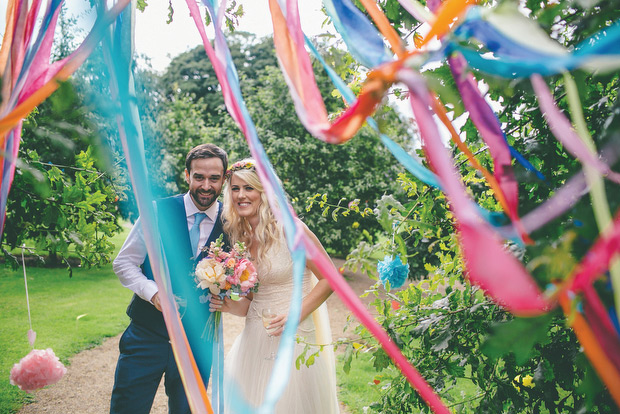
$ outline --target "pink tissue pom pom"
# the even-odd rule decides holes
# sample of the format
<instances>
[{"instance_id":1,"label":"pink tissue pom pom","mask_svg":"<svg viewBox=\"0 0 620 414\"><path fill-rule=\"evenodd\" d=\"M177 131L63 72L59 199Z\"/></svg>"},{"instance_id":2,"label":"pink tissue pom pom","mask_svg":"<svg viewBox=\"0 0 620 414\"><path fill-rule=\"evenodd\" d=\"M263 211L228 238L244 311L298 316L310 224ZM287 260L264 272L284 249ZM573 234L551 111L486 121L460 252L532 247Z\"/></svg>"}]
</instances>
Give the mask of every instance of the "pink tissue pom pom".
<instances>
[{"instance_id":1,"label":"pink tissue pom pom","mask_svg":"<svg viewBox=\"0 0 620 414\"><path fill-rule=\"evenodd\" d=\"M17 386L22 390L28 392L53 384L59 381L66 372L66 368L55 355L52 349L50 348L44 350L33 350L12 367L10 374L10 383Z\"/></svg>"}]
</instances>

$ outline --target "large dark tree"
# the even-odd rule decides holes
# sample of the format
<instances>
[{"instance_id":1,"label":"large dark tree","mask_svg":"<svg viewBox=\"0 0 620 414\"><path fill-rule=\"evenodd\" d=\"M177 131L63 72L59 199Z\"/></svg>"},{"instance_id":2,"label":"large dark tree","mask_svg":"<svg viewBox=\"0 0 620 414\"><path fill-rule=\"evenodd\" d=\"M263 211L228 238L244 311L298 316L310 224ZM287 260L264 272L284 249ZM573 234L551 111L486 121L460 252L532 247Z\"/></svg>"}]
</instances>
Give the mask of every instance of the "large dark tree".
<instances>
[{"instance_id":1,"label":"large dark tree","mask_svg":"<svg viewBox=\"0 0 620 414\"><path fill-rule=\"evenodd\" d=\"M223 98L220 86L212 66L202 45L197 47L174 58L163 75L162 80L164 94L169 100L176 99L179 95L190 96L197 102L202 100L206 106L204 113L205 121L210 125L216 125L222 122L222 112L225 111ZM273 43L268 39L256 39L254 35L243 32L236 32L227 38L232 58L240 74L250 79L255 79L267 66L276 66L277 62L273 49Z\"/></svg>"},{"instance_id":2,"label":"large dark tree","mask_svg":"<svg viewBox=\"0 0 620 414\"><path fill-rule=\"evenodd\" d=\"M330 197L359 198L362 203L370 202L385 192L397 191L394 185L397 173L402 170L380 143L375 133L365 128L349 142L336 146L324 143L310 135L299 121L285 81L277 65L272 40L268 38L256 41L244 33L229 37L229 46L238 71L243 95L261 141L270 159L297 211L332 252L345 256L361 237L353 230L361 223L372 231L377 225L359 218L342 218L336 223L324 216L322 210L305 211L306 200L314 195L328 193ZM166 109L160 117L162 136L160 141L165 144L158 165L163 176L171 177L167 182L177 182L179 188L183 188L181 172L184 154L192 146L202 142L214 142L227 150L232 161L249 156L249 149L239 129L224 110L223 100L209 60L201 47L176 57L163 77L166 88ZM333 87L322 69L317 66L317 81L329 112L336 113L344 108L342 100L333 94ZM379 116L381 122L398 141L405 132L395 111L387 110Z\"/></svg>"}]
</instances>

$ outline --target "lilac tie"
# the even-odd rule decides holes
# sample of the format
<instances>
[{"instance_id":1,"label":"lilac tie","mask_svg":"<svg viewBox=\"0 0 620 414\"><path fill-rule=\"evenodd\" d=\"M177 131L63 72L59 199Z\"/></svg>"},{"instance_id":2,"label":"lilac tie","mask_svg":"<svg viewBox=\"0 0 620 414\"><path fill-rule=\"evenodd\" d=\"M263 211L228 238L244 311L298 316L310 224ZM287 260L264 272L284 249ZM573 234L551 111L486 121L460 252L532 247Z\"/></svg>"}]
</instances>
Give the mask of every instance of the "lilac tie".
<instances>
[{"instance_id":1,"label":"lilac tie","mask_svg":"<svg viewBox=\"0 0 620 414\"><path fill-rule=\"evenodd\" d=\"M195 220L193 225L190 231L190 239L192 250L192 255L195 256L197 252L198 244L200 237L200 224L206 217L206 213L199 212L194 214Z\"/></svg>"}]
</instances>

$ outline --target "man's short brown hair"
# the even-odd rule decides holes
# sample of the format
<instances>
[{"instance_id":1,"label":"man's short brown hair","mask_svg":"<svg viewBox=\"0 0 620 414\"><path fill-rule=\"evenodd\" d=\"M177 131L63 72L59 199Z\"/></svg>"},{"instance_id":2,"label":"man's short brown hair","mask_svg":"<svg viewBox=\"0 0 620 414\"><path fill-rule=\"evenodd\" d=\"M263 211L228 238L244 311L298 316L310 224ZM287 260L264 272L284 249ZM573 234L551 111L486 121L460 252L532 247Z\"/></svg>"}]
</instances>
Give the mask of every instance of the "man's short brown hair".
<instances>
[{"instance_id":1,"label":"man's short brown hair","mask_svg":"<svg viewBox=\"0 0 620 414\"><path fill-rule=\"evenodd\" d=\"M222 161L223 167L223 172L226 173L228 166L228 157L226 151L217 146L213 144L202 144L193 148L188 152L185 163L185 166L188 172L191 170L191 164L193 160L197 159L214 158L218 158Z\"/></svg>"}]
</instances>

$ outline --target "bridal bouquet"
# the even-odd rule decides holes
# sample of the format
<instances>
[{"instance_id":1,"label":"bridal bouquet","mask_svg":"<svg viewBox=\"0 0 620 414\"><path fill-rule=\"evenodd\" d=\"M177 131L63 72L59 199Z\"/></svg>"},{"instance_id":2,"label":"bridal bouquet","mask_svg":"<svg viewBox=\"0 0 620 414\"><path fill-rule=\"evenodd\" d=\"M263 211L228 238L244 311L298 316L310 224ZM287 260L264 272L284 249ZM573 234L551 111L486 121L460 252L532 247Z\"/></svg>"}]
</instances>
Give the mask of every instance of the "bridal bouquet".
<instances>
[{"instance_id":1,"label":"bridal bouquet","mask_svg":"<svg viewBox=\"0 0 620 414\"><path fill-rule=\"evenodd\" d=\"M229 297L234 300L238 300L251 292L257 292L259 283L256 269L248 257L248 253L244 243L238 241L230 251L225 251L223 247L222 235L216 241L212 242L208 250L208 255L197 264L195 270L195 279L199 288L208 291L205 295L201 296L201 303L207 303L213 295L222 298ZM205 328L205 333L211 333L216 341L222 313L216 310Z\"/></svg>"}]
</instances>

